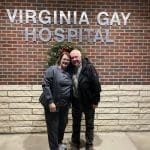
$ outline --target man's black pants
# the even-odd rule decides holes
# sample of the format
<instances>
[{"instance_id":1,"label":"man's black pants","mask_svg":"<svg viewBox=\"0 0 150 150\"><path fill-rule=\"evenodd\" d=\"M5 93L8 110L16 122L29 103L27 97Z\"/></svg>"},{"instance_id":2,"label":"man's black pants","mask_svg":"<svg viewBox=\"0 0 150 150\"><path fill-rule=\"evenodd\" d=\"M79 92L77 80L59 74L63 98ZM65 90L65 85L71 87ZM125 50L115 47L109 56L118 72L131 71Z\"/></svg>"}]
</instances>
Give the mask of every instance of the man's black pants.
<instances>
[{"instance_id":1,"label":"man's black pants","mask_svg":"<svg viewBox=\"0 0 150 150\"><path fill-rule=\"evenodd\" d=\"M55 112L50 112L49 110L45 109L45 118L47 126L48 141L49 143L50 150L58 150L58 144L63 142L62 141L64 136L65 129L68 121L68 109L70 109L66 106L67 107L63 107L57 108L59 109Z\"/></svg>"},{"instance_id":2,"label":"man's black pants","mask_svg":"<svg viewBox=\"0 0 150 150\"><path fill-rule=\"evenodd\" d=\"M80 107L76 107L72 106L72 110L73 124L72 142L75 146L79 147L80 145L80 131L81 123L82 113L84 113L85 117L86 132L85 134L86 144L87 148L88 146L92 146L93 145L94 131L94 118L95 110L93 108L85 109L87 110L81 109L78 108Z\"/></svg>"}]
</instances>

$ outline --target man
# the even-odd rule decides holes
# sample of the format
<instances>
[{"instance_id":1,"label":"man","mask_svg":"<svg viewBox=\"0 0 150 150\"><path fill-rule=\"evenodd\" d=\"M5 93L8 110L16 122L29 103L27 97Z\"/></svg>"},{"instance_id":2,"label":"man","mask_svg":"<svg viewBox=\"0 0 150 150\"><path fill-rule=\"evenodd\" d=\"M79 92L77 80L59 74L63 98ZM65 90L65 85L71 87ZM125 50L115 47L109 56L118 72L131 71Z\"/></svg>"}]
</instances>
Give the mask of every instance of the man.
<instances>
[{"instance_id":1,"label":"man","mask_svg":"<svg viewBox=\"0 0 150 150\"><path fill-rule=\"evenodd\" d=\"M75 49L76 50L72 50L70 54L73 67L73 87L72 106L73 128L72 139L72 148L78 150L80 146L80 130L82 114L83 112L85 116L86 131L85 135L86 139L86 150L93 150L94 129L94 121L95 109L98 105L98 103L100 100L101 85L100 84L98 75L94 67L89 61L86 57L82 59L81 53L79 50Z\"/></svg>"}]
</instances>

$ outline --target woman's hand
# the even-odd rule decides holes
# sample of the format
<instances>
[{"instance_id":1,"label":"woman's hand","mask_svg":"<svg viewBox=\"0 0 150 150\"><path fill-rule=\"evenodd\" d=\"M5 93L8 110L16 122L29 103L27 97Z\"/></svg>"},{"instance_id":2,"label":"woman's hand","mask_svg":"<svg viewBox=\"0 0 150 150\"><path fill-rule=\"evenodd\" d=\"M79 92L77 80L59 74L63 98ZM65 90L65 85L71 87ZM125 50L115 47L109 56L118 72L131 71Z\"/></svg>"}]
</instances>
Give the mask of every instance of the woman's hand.
<instances>
[{"instance_id":1,"label":"woman's hand","mask_svg":"<svg viewBox=\"0 0 150 150\"><path fill-rule=\"evenodd\" d=\"M56 110L56 105L54 103L50 103L52 104L49 104L49 108L50 112L55 112Z\"/></svg>"}]
</instances>

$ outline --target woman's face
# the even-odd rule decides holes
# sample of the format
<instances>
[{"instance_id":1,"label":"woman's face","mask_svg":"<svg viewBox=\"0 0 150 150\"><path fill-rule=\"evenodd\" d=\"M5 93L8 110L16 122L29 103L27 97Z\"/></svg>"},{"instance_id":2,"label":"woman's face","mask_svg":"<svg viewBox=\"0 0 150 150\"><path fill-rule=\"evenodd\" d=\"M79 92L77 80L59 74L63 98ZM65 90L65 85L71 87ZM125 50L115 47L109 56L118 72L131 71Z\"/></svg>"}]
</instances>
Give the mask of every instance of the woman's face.
<instances>
[{"instance_id":1,"label":"woman's face","mask_svg":"<svg viewBox=\"0 0 150 150\"><path fill-rule=\"evenodd\" d=\"M65 54L64 54L61 59L60 63L60 67L63 69L66 69L70 62L70 58Z\"/></svg>"}]
</instances>

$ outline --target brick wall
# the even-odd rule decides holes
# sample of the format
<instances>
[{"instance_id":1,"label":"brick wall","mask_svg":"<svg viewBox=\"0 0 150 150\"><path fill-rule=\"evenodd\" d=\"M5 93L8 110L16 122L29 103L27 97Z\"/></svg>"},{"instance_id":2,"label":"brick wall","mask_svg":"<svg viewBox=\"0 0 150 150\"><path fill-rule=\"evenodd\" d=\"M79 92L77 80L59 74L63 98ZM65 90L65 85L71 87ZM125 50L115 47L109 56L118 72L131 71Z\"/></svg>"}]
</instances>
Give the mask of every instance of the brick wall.
<instances>
[{"instance_id":1,"label":"brick wall","mask_svg":"<svg viewBox=\"0 0 150 150\"><path fill-rule=\"evenodd\" d=\"M150 130L150 57L150 17L150 0L116 0L112 2L111 0L97 0L75 1L71 0L67 1L61 0L57 1L49 0L39 0L35 1L29 0L22 1L18 0L7 0L3 1L0 1L0 133L33 132L41 132L46 131L42 106L38 102L38 98L41 92L41 83L47 62L47 53L55 43L54 38L47 42L40 41L39 31L43 28L47 28L53 32L57 28L63 28L65 31L65 37L67 37L67 32L69 28L80 29L101 29L103 37L105 37L105 29L109 29L110 37L114 42L109 44L101 41L93 42L87 42L87 34L83 33L83 41L79 43L79 40L74 38L72 42L82 47L86 55L88 56L95 66L99 74L102 85L102 99L100 104L96 111L95 126L95 131L145 131ZM83 11L86 11L90 24L86 25L85 23L79 24L48 24L44 25L38 21L38 14L41 10L48 10L53 14L54 10L67 12L68 11L77 11L77 20L79 21L80 16ZM106 27L98 25L96 22L96 17L99 12L108 12L110 22L114 12L118 12L119 16L120 25L114 24ZM32 18L27 24L26 22L25 10L34 10L37 14L37 22L33 23ZM25 41L25 28L27 28L31 31L34 27L36 30L36 41L32 41L33 36L29 36L29 40ZM10 22L6 9L9 9L13 13L14 9L18 9L14 22ZM127 25L123 25L123 20L121 17L121 12L127 13L131 13L127 23ZM71 114L69 114L70 120L66 131L71 131ZM18 14L19 10L22 10L23 15ZM23 18L22 23L19 20L22 15Z\"/></svg>"},{"instance_id":2,"label":"brick wall","mask_svg":"<svg viewBox=\"0 0 150 150\"><path fill-rule=\"evenodd\" d=\"M69 28L73 28L77 29L81 28L85 29L86 28L97 29L101 27L96 22L96 17L98 13L104 11L108 13L110 19L112 18L114 11L119 13L120 26L115 24L107 27L110 32L110 38L114 40L114 44L105 44L102 42L91 43L84 40L83 42L79 42L73 38L73 42L81 46L87 55L95 65L101 78L101 82L104 84L150 84L150 62L149 64L150 54L149 48L150 42L150 30L149 28L150 24L149 13L150 7L149 0L140 0L136 1L130 0L126 1L122 0L117 0L113 2L109 0L104 0L98 1L94 0L78 1L62 1L64 0L56 1L47 0L31 1L28 0L20 2L19 0L11 1L7 0L0 2L1 9L0 10L0 43L0 80L1 84L40 84L43 73L46 67L47 51L54 45L54 40L47 42L42 42L39 38L38 31L44 27L48 28L52 31L57 28L62 27L65 31ZM58 25L50 24L44 25L38 21L38 13L44 9L50 11L52 16L54 10L67 12L68 10L73 11L77 11L78 18L77 21L78 24L81 13L86 10L90 25L83 24L79 25L68 25L64 23L63 25L57 24ZM37 23L33 23L32 20L25 24L25 10L35 10L37 14ZM37 40L32 43L32 35L27 43L25 40L25 27L29 27L30 32L35 27L37 31ZM6 9L10 9L12 13L14 9L18 9L17 16L12 24L7 14ZM123 25L123 20L121 16L121 12L127 13L131 13L126 26ZM23 10L23 23L19 22L20 15L18 14L20 9ZM105 28L101 26L102 29Z\"/></svg>"}]
</instances>

